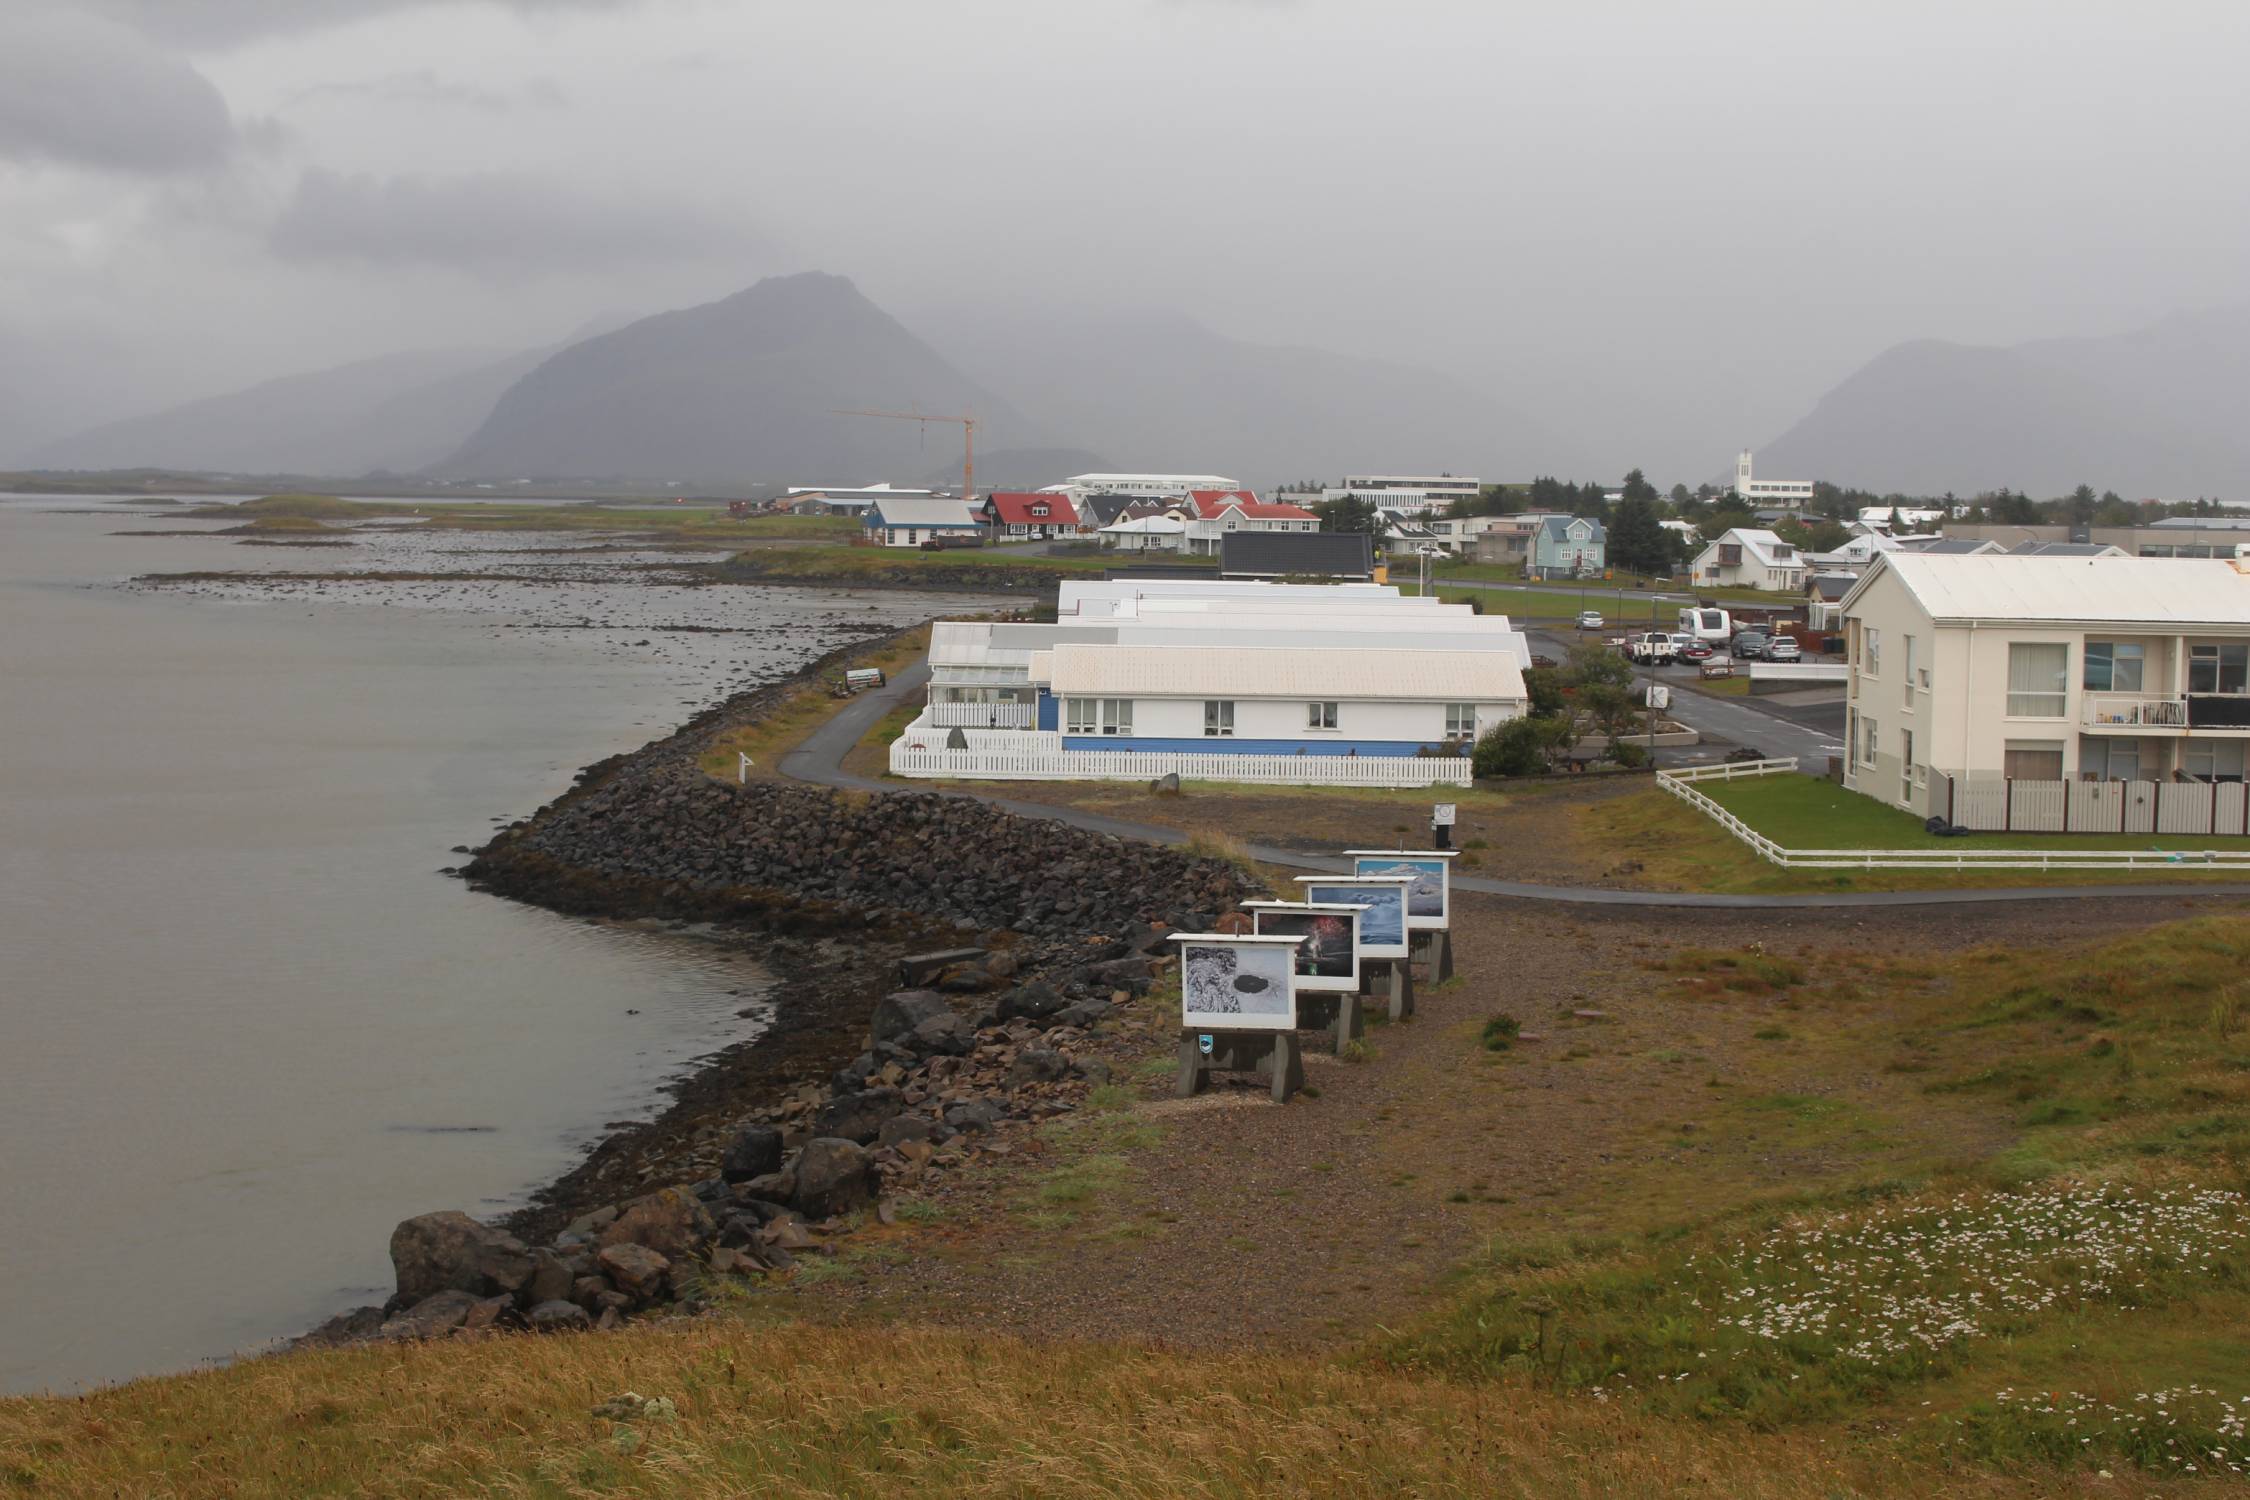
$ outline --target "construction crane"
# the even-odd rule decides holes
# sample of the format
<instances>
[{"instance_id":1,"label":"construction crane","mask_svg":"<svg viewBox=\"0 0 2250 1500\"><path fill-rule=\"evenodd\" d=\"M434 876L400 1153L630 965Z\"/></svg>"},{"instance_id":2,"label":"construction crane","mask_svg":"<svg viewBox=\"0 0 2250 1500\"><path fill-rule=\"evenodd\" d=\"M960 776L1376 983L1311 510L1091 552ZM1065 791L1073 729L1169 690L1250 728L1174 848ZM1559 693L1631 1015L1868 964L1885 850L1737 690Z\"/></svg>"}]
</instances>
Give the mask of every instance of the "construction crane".
<instances>
[{"instance_id":1,"label":"construction crane","mask_svg":"<svg viewBox=\"0 0 2250 1500\"><path fill-rule=\"evenodd\" d=\"M958 423L964 426L963 501L973 504L973 470L974 434L978 420L972 417L865 409L840 409L836 414L911 420L926 423L932 421Z\"/></svg>"}]
</instances>

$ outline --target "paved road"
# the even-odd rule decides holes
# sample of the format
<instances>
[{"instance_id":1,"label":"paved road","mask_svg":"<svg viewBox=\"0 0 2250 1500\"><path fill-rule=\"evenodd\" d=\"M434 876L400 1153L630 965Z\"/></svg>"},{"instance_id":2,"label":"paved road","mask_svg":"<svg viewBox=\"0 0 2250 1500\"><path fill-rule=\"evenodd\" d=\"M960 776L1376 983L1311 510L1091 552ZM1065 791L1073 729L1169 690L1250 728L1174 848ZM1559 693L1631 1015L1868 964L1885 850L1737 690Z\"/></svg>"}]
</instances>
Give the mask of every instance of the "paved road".
<instances>
[{"instance_id":1,"label":"paved road","mask_svg":"<svg viewBox=\"0 0 2250 1500\"><path fill-rule=\"evenodd\" d=\"M2069 899L2174 898L2184 896L2250 896L2250 884L2134 885L1775 895L1731 895L1553 886L1458 875L1451 882L1458 889L1540 901L1636 908L1788 909L1915 907ZM899 703L920 694L929 677L926 661L893 675L886 686L857 697L780 761L780 774L811 783L878 793L939 789L866 778L843 770L842 759L873 725ZM1165 846L1186 843L1188 833L1043 803L1014 800L992 792L947 790L942 794L973 797L1027 817L1049 818L1092 831ZM1254 843L1247 851L1261 862L1316 871L1346 870L1343 859Z\"/></svg>"}]
</instances>

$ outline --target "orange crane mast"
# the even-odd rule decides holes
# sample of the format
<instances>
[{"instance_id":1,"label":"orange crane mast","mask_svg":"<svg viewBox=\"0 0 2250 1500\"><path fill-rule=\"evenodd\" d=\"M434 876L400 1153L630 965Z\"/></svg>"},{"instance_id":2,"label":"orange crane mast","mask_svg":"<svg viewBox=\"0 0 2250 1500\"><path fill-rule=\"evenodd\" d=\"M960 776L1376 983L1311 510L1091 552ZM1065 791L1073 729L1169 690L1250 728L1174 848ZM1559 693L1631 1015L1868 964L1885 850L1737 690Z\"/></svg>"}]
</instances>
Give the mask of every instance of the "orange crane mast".
<instances>
[{"instance_id":1,"label":"orange crane mast","mask_svg":"<svg viewBox=\"0 0 2250 1500\"><path fill-rule=\"evenodd\" d=\"M959 423L964 427L963 498L965 502L973 505L974 433L978 422L974 417L865 409L840 409L836 414L911 420L926 423L932 421Z\"/></svg>"}]
</instances>

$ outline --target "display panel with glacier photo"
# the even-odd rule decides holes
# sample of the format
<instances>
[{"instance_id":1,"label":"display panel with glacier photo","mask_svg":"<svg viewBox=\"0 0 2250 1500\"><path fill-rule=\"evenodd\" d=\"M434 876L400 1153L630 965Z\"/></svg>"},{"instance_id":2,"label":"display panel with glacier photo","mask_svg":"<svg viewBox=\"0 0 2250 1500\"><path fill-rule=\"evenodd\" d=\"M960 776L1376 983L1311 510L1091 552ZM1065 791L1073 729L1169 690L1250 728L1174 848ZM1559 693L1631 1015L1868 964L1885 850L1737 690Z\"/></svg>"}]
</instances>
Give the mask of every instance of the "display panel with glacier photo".
<instances>
[{"instance_id":1,"label":"display panel with glacier photo","mask_svg":"<svg viewBox=\"0 0 2250 1500\"><path fill-rule=\"evenodd\" d=\"M1409 888L1407 913L1410 930L1444 929L1449 923L1449 870L1454 851L1401 851L1349 850L1355 862L1355 873L1361 876L1404 877L1414 882Z\"/></svg>"},{"instance_id":2,"label":"display panel with glacier photo","mask_svg":"<svg viewBox=\"0 0 2250 1500\"><path fill-rule=\"evenodd\" d=\"M1316 903L1341 903L1364 907L1360 923L1360 948L1364 958L1404 958L1407 954L1406 891L1411 882L1410 877L1298 876L1306 901Z\"/></svg>"},{"instance_id":3,"label":"display panel with glacier photo","mask_svg":"<svg viewBox=\"0 0 2250 1500\"><path fill-rule=\"evenodd\" d=\"M1176 939L1181 943L1182 1025L1193 1030L1237 1029L1288 1030L1295 1027L1294 952L1300 940L1294 937L1199 936Z\"/></svg>"}]
</instances>

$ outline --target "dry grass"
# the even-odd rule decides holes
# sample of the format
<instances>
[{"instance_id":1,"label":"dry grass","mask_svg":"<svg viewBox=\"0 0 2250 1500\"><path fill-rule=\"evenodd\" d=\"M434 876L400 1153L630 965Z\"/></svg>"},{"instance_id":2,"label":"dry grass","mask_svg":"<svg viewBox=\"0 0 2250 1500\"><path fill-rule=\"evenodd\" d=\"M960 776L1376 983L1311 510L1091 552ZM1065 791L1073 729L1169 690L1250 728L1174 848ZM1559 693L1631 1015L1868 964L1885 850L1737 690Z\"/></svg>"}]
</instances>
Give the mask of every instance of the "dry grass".
<instances>
[{"instance_id":1,"label":"dry grass","mask_svg":"<svg viewBox=\"0 0 2250 1500\"><path fill-rule=\"evenodd\" d=\"M1804 1438L1725 1437L1590 1401L1554 1401L1511 1388L1337 1367L1299 1357L1223 1359L1093 1343L1039 1348L952 1334L751 1327L715 1318L597 1337L517 1338L295 1356L143 1383L85 1398L0 1402L0 1494L175 1497L428 1496L1215 1496L1718 1496L1780 1500L1860 1494L2011 1494L2006 1483L1881 1462ZM621 1423L592 1409L626 1390L676 1403L678 1419Z\"/></svg>"},{"instance_id":2,"label":"dry grass","mask_svg":"<svg viewBox=\"0 0 2250 1500\"><path fill-rule=\"evenodd\" d=\"M706 774L722 780L735 781L740 769L739 755L747 753L753 760L752 778L776 778L780 760L852 700L831 695L825 684L810 684L797 688L760 715L756 721L717 736L697 761ZM851 667L874 667L893 674L927 655L930 630L926 625L887 640L880 648L851 658Z\"/></svg>"}]
</instances>

